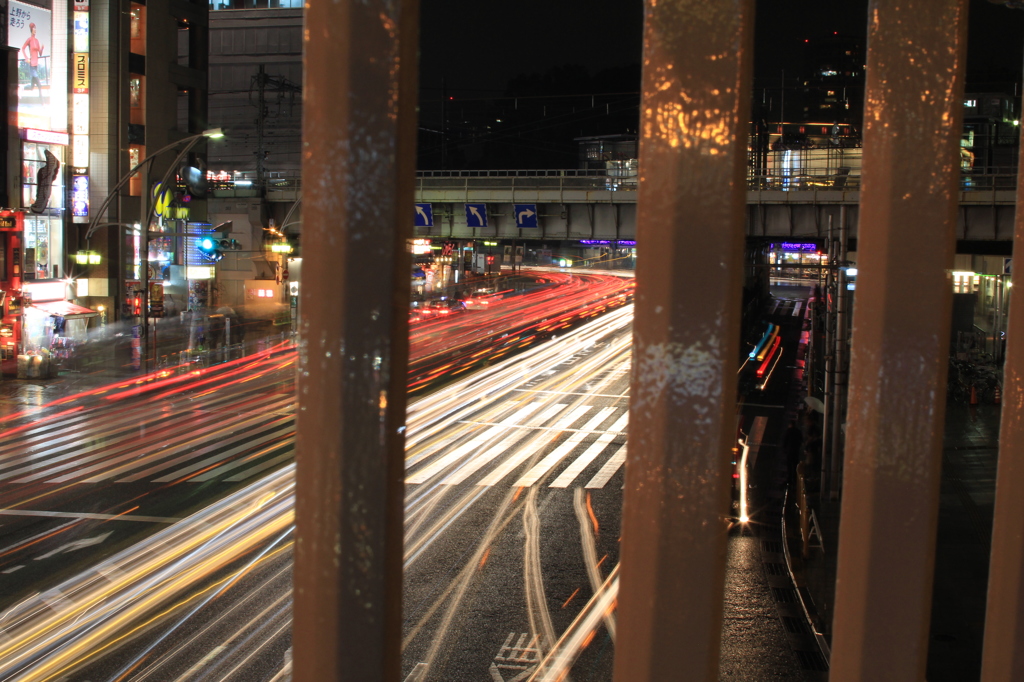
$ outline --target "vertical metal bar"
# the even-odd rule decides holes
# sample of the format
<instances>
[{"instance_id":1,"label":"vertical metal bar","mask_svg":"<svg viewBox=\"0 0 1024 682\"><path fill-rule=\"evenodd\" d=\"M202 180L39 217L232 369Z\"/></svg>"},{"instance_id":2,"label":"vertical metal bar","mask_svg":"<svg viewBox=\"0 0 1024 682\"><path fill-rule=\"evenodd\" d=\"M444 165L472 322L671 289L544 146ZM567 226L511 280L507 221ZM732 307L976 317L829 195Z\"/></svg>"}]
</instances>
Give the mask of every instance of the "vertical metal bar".
<instances>
[{"instance_id":1,"label":"vertical metal bar","mask_svg":"<svg viewBox=\"0 0 1024 682\"><path fill-rule=\"evenodd\" d=\"M1004 312L1005 308L1005 282L1004 278L1001 274L996 281L996 295L997 305L993 335L993 342L995 346L999 351L998 355L994 353L993 356L997 363L1002 361L1001 335L1001 331L1004 327L1006 317Z\"/></svg>"},{"instance_id":2,"label":"vertical metal bar","mask_svg":"<svg viewBox=\"0 0 1024 682\"><path fill-rule=\"evenodd\" d=\"M139 278L141 291L140 296L141 305L140 310L140 318L134 321L140 328L140 336L141 350L140 368L145 374L149 368L149 333L148 322L149 288L148 254L149 248L149 216L151 208L150 168L152 164L146 164L140 172L142 187L140 199L140 249Z\"/></svg>"},{"instance_id":3,"label":"vertical metal bar","mask_svg":"<svg viewBox=\"0 0 1024 682\"><path fill-rule=\"evenodd\" d=\"M957 161L961 124L967 13L967 0L872 0L869 6L864 156L858 244L859 270L849 384L849 405L830 680L923 680L927 653L939 487L952 292L949 272L954 256L958 173Z\"/></svg>"},{"instance_id":4,"label":"vertical metal bar","mask_svg":"<svg viewBox=\"0 0 1024 682\"><path fill-rule=\"evenodd\" d=\"M831 478L831 460L833 456L830 437L832 420L831 416L835 408L835 347L834 292L836 253L836 244L832 216L829 216L828 267L826 271L826 282L824 290L825 300L825 371L823 400L824 404L824 411L822 415L821 452L821 471L819 492L823 497L832 489Z\"/></svg>"},{"instance_id":5,"label":"vertical metal bar","mask_svg":"<svg viewBox=\"0 0 1024 682\"><path fill-rule=\"evenodd\" d=\"M849 380L848 343L849 293L847 289L848 280L845 268L848 255L848 223L847 208L844 204L840 209L840 222L835 274L836 280L836 324L834 336L834 349L833 404L831 432L831 445L829 499L836 500L841 489L842 461L844 451L843 418L847 411L847 388Z\"/></svg>"},{"instance_id":6,"label":"vertical metal bar","mask_svg":"<svg viewBox=\"0 0 1024 682\"><path fill-rule=\"evenodd\" d=\"M638 241L647 245L638 262L628 458L623 516L619 633L614 667L616 680L638 682L673 679L717 680L730 478L730 448L736 437L735 406L744 239L746 128L749 113L753 4L747 0L646 0L638 218Z\"/></svg>"},{"instance_id":7,"label":"vertical metal bar","mask_svg":"<svg viewBox=\"0 0 1024 682\"><path fill-rule=\"evenodd\" d=\"M1008 282L1013 285L1008 297L1006 348L1003 370L1003 393L990 566L981 677L981 682L999 682L1022 679L1024 668L1024 540L1024 497L1021 492L1024 481L1024 351L1024 297L1018 292L1023 280L1015 275L1019 270L1015 266ZM1014 253L1024 254L1024 210L1018 209L1015 216ZM1024 207L1024 173L1017 172L1017 204ZM994 339L993 356L998 360L1001 346L997 332ZM1019 157L1024 161L1024 137Z\"/></svg>"},{"instance_id":8,"label":"vertical metal bar","mask_svg":"<svg viewBox=\"0 0 1024 682\"><path fill-rule=\"evenodd\" d=\"M364 2L312 3L306 8L303 151L304 273L301 308L298 384L295 571L294 582L294 679L302 681L347 680L362 682L396 681L400 674L403 521L404 427L407 386L409 275L411 265L406 243L412 232L415 151L416 45L418 6L417 0L368 0Z\"/></svg>"}]
</instances>

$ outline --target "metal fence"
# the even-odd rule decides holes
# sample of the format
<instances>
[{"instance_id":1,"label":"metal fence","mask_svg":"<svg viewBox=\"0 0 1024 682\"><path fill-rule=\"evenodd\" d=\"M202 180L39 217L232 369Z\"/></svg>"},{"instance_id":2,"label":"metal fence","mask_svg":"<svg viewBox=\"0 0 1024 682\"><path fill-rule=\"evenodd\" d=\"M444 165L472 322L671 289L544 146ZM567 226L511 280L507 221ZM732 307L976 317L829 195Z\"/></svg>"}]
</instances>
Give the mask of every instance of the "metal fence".
<instances>
[{"instance_id":1,"label":"metal fence","mask_svg":"<svg viewBox=\"0 0 1024 682\"><path fill-rule=\"evenodd\" d=\"M405 249L414 192L417 3L372 1L365 3L310 3L306 23L323 29L306 33L304 135L316 141L303 172L318 179L305 195L305 271L298 411L294 654L296 680L398 681L402 622L402 500L408 258ZM729 494L729 450L735 439L736 358L747 182L746 119L752 68L753 1L646 2L640 156L646 169L638 191L638 239L657 245L638 259L630 422L623 517L615 676L618 681L717 680ZM841 465L842 507L831 666L833 680L923 680L928 643L952 292L947 277L953 263L957 205L964 181L956 159L960 141L967 16L967 0L872 0L868 42L864 149L860 191L859 274L849 376L846 453ZM982 680L1017 680L1024 665L1024 467L1024 422L1021 418L1024 334L1013 334L1024 319L1024 297L1012 297ZM554 182L588 181L576 176L556 176ZM1017 233L1024 241L1024 216L1017 215Z\"/></svg>"},{"instance_id":2,"label":"metal fence","mask_svg":"<svg viewBox=\"0 0 1024 682\"><path fill-rule=\"evenodd\" d=\"M635 192L638 187L638 177L623 177L597 173L592 170L562 169L522 170L418 171L416 177L417 191L430 190L484 191L489 190L566 190ZM861 173L859 169L843 168L806 168L765 173L750 171L746 174L746 186L747 190L784 191L820 191L824 190L857 191L861 190ZM964 192L997 190L1012 191L1016 189L1017 175L1013 168L973 168L961 170L959 190ZM256 196L258 188L248 180L240 184L227 180L217 182L213 191L217 194L236 196L240 191ZM267 192L291 192L302 189L301 178L289 178L267 183Z\"/></svg>"}]
</instances>

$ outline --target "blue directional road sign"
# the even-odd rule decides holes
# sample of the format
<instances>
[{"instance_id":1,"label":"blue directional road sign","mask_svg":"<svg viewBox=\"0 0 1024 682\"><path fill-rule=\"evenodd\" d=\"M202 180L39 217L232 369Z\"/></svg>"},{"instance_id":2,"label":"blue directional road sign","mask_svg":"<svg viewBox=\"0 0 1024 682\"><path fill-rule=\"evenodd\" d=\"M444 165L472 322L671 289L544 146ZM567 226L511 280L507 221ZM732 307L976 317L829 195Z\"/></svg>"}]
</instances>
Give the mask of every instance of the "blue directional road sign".
<instances>
[{"instance_id":1,"label":"blue directional road sign","mask_svg":"<svg viewBox=\"0 0 1024 682\"><path fill-rule=\"evenodd\" d=\"M433 227L432 204L428 203L415 203L415 221L414 225L417 227Z\"/></svg>"},{"instance_id":2,"label":"blue directional road sign","mask_svg":"<svg viewBox=\"0 0 1024 682\"><path fill-rule=\"evenodd\" d=\"M486 204L472 204L468 203L464 205L465 207L466 219L468 227L487 227L488 225Z\"/></svg>"},{"instance_id":3,"label":"blue directional road sign","mask_svg":"<svg viewBox=\"0 0 1024 682\"><path fill-rule=\"evenodd\" d=\"M538 214L536 204L514 204L514 213L517 227L522 228L538 228Z\"/></svg>"}]
</instances>

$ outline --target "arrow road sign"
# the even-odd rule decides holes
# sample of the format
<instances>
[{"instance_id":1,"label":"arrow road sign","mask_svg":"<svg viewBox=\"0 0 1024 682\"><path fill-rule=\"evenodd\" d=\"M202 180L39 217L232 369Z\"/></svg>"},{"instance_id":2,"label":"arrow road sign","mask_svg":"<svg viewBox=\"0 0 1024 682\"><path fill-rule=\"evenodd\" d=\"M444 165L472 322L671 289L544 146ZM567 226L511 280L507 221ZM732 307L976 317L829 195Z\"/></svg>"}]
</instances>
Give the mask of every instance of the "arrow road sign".
<instances>
[{"instance_id":1,"label":"arrow road sign","mask_svg":"<svg viewBox=\"0 0 1024 682\"><path fill-rule=\"evenodd\" d=\"M77 540L66 544L46 554L35 557L35 560L42 560L60 553L70 552L79 549L102 543L107 537L111 535L113 531L109 532L89 538Z\"/></svg>"},{"instance_id":2,"label":"arrow road sign","mask_svg":"<svg viewBox=\"0 0 1024 682\"><path fill-rule=\"evenodd\" d=\"M417 227L433 227L432 204L428 203L415 203L415 221L414 225Z\"/></svg>"},{"instance_id":3,"label":"arrow road sign","mask_svg":"<svg viewBox=\"0 0 1024 682\"><path fill-rule=\"evenodd\" d=\"M467 203L465 205L466 218L468 227L488 227L486 204L471 204Z\"/></svg>"},{"instance_id":4,"label":"arrow road sign","mask_svg":"<svg viewBox=\"0 0 1024 682\"><path fill-rule=\"evenodd\" d=\"M514 213L517 227L522 228L538 228L538 216L537 209L535 204L514 204Z\"/></svg>"}]
</instances>

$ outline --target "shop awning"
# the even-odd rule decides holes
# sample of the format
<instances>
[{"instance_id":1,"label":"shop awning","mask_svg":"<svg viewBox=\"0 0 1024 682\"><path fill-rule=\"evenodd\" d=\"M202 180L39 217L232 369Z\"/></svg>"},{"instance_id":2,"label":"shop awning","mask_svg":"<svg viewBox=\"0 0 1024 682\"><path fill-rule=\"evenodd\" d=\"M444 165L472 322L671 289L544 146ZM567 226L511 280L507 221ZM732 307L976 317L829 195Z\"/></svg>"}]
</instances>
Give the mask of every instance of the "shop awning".
<instances>
[{"instance_id":1,"label":"shop awning","mask_svg":"<svg viewBox=\"0 0 1024 682\"><path fill-rule=\"evenodd\" d=\"M65 301L50 301L48 302L42 302L32 303L31 307L47 313L52 316L59 316L68 319L74 319L94 317L100 315L97 311Z\"/></svg>"}]
</instances>

